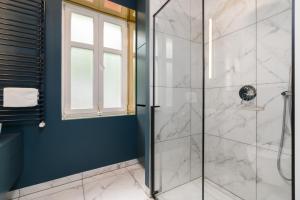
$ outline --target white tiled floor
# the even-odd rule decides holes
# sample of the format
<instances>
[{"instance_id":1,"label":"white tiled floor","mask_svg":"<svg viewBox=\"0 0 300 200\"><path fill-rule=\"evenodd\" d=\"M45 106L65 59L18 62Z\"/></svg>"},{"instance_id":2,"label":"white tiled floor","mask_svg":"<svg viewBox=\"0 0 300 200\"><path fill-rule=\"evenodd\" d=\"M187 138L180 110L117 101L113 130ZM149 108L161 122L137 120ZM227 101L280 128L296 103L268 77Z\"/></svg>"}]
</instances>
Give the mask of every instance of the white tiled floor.
<instances>
[{"instance_id":1,"label":"white tiled floor","mask_svg":"<svg viewBox=\"0 0 300 200\"><path fill-rule=\"evenodd\" d=\"M148 189L144 184L144 170L142 166L138 164L131 166L89 177L78 180L74 180L73 182L37 192L22 196L13 200L152 200L147 194L149 193ZM202 199L202 179L200 178L193 181L161 194L158 196L158 200L198 200ZM241 199L224 190L206 179L205 184L205 200L241 200Z\"/></svg>"},{"instance_id":2,"label":"white tiled floor","mask_svg":"<svg viewBox=\"0 0 300 200\"><path fill-rule=\"evenodd\" d=\"M124 168L113 171L90 177L86 178L63 185L49 189L23 196L15 200L151 200L146 193L146 186L144 186L144 170L142 166L138 164L128 167Z\"/></svg>"}]
</instances>

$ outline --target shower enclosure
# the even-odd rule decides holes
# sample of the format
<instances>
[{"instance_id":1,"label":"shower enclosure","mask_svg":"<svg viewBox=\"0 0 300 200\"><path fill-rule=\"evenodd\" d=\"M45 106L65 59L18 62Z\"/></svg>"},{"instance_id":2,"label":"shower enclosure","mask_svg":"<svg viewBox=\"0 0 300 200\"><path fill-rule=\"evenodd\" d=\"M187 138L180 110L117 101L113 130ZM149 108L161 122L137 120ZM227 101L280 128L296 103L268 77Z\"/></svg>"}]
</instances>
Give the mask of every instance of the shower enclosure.
<instances>
[{"instance_id":1,"label":"shower enclosure","mask_svg":"<svg viewBox=\"0 0 300 200\"><path fill-rule=\"evenodd\" d=\"M169 0L153 15L153 41L152 100L152 188L155 198L161 200L292 200L293 171L292 166L292 117L292 2L288 0Z\"/></svg>"}]
</instances>

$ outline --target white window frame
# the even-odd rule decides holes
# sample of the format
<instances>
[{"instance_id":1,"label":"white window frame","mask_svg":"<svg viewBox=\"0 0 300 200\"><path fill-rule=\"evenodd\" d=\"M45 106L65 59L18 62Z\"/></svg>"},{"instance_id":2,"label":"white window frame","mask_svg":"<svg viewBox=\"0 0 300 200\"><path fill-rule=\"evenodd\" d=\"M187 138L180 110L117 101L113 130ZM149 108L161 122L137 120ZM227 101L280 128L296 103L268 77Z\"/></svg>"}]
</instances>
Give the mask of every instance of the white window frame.
<instances>
[{"instance_id":1,"label":"white window frame","mask_svg":"<svg viewBox=\"0 0 300 200\"><path fill-rule=\"evenodd\" d=\"M122 50L118 50L109 48L102 46L99 47L100 51L100 56L101 56L100 60L102 60L102 63L100 63L100 69L102 73L100 71L100 80L102 79L103 81L103 74L104 66L103 61L104 61L103 57L104 53L110 53L118 55L120 55L122 60L122 74L123 78L122 85L122 104L121 102L122 107L118 108L104 108L103 105L103 101L99 101L100 109L105 116L105 113L110 114L127 113L127 75L128 67L127 69L128 61L128 40L127 36L128 32L127 24L125 21L112 17L105 15L104 14L102 19L101 17L99 22L100 24L99 29L100 27L100 32L102 32L103 34L104 22L106 22L120 26L122 31ZM100 97L102 95L103 97L103 90L101 90L103 87L100 82ZM103 37L101 37L100 41L100 45L105 43L103 41ZM103 100L103 98L99 98L99 100Z\"/></svg>"},{"instance_id":2,"label":"white window frame","mask_svg":"<svg viewBox=\"0 0 300 200\"><path fill-rule=\"evenodd\" d=\"M75 119L95 117L104 116L125 115L127 114L127 80L128 40L127 36L128 32L127 21L113 17L84 8L69 3L63 2L62 13L62 80L62 119ZM93 71L94 75L93 86L93 109L71 109L71 47L93 50ZM103 75L104 73L103 56L105 52L115 54L121 56L122 62L122 106L119 108L103 108ZM92 45L75 42L71 41L71 14L74 13L93 18L94 24L94 44ZM108 48L104 48L103 38L104 36L103 32L104 22L115 24L120 26L122 30L122 51Z\"/></svg>"}]
</instances>

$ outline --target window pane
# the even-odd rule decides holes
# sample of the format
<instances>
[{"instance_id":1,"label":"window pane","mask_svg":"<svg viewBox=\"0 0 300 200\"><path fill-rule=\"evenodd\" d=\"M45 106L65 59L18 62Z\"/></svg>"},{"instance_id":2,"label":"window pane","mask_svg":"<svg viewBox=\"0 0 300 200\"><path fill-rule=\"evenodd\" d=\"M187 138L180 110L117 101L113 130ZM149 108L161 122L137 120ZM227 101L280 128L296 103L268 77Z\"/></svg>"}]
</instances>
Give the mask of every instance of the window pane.
<instances>
[{"instance_id":1,"label":"window pane","mask_svg":"<svg viewBox=\"0 0 300 200\"><path fill-rule=\"evenodd\" d=\"M94 29L93 26L93 18L82 15L76 14L77 13L72 13L71 18L71 41L76 42L78 42L88 44L93 44L94 32L93 34Z\"/></svg>"},{"instance_id":2,"label":"window pane","mask_svg":"<svg viewBox=\"0 0 300 200\"><path fill-rule=\"evenodd\" d=\"M84 49L76 48L72 48L71 51L71 109L93 109L93 51Z\"/></svg>"},{"instance_id":3,"label":"window pane","mask_svg":"<svg viewBox=\"0 0 300 200\"><path fill-rule=\"evenodd\" d=\"M121 26L106 22L104 22L104 47L120 50L122 50L122 31Z\"/></svg>"},{"instance_id":4,"label":"window pane","mask_svg":"<svg viewBox=\"0 0 300 200\"><path fill-rule=\"evenodd\" d=\"M104 53L104 104L104 108L121 108L122 106L122 59L120 55L117 55L108 53Z\"/></svg>"}]
</instances>

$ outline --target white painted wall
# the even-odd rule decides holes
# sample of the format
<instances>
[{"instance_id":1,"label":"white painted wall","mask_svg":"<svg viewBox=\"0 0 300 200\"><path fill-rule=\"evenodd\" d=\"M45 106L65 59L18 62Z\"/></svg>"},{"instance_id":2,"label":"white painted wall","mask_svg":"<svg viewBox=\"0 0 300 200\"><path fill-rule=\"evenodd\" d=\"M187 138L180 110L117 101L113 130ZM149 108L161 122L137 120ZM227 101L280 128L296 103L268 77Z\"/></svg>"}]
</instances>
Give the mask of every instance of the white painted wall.
<instances>
[{"instance_id":1,"label":"white painted wall","mask_svg":"<svg viewBox=\"0 0 300 200\"><path fill-rule=\"evenodd\" d=\"M295 200L299 200L300 198L300 134L300 108L299 104L300 98L300 69L299 71L300 65L300 4L299 0L295 0L295 20L296 18L295 25L295 32L296 30L295 36L296 40L295 41L295 62L296 60L295 69L295 98L296 98L295 102L297 102L295 108L296 106L295 127L295 144L296 142L295 149L295 154L296 164L295 168L296 173L295 176L296 182L295 180L296 186L296 196Z\"/></svg>"}]
</instances>

